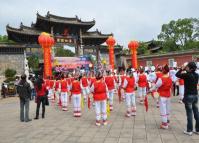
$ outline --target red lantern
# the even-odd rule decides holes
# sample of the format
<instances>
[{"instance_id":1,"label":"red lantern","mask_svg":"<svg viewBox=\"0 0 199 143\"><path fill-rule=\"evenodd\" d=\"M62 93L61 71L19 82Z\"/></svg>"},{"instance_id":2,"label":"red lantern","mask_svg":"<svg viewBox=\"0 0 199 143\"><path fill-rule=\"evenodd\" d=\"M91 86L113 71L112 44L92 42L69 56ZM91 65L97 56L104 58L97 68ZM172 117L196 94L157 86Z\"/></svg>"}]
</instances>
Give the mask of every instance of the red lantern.
<instances>
[{"instance_id":1,"label":"red lantern","mask_svg":"<svg viewBox=\"0 0 199 143\"><path fill-rule=\"evenodd\" d=\"M128 45L129 50L130 48L132 59L132 68L137 69L137 65L138 67L137 62L137 48L139 47L139 43L136 41L130 41Z\"/></svg>"},{"instance_id":2,"label":"red lantern","mask_svg":"<svg viewBox=\"0 0 199 143\"><path fill-rule=\"evenodd\" d=\"M116 42L114 38L111 36L106 40L106 44L108 45L109 51L109 63L113 71L114 69L114 46Z\"/></svg>"},{"instance_id":3,"label":"red lantern","mask_svg":"<svg viewBox=\"0 0 199 143\"><path fill-rule=\"evenodd\" d=\"M51 37L49 36L51 35L44 32L38 37L38 41L41 46L42 46L44 53L44 78L49 77L47 76L52 76L52 71L51 56L51 48L54 44L54 39Z\"/></svg>"}]
</instances>

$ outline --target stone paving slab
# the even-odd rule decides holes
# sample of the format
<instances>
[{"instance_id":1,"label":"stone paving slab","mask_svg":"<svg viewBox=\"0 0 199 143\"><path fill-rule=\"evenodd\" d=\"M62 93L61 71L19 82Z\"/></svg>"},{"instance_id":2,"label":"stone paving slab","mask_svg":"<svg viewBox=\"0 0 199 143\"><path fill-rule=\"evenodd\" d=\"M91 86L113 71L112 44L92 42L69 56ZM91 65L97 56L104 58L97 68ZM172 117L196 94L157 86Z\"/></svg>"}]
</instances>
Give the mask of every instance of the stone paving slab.
<instances>
[{"instance_id":1,"label":"stone paving slab","mask_svg":"<svg viewBox=\"0 0 199 143\"><path fill-rule=\"evenodd\" d=\"M152 98L149 98L149 111L145 112L143 105L137 104L137 116L129 118L124 117L126 108L124 103L119 104L116 98L114 104L114 110L109 118L109 124L106 126L95 127L95 114L93 108L89 110L85 107L83 110L83 116L80 118L73 118L72 104L69 104L69 111L65 112L61 111L60 108L52 104L48 107L46 107L46 118L32 121L27 123L21 123L19 120L19 102L18 98L14 97L0 100L0 143L199 143L199 135L187 136L183 134L183 130L185 129L186 125L186 119L185 112L183 104L177 103L178 97L173 97L172 102L171 124L168 130L163 130L159 128L160 122L161 122L160 117L159 109L155 108L155 103ZM32 100L30 106L30 118L34 118L35 115L36 105Z\"/></svg>"}]
</instances>

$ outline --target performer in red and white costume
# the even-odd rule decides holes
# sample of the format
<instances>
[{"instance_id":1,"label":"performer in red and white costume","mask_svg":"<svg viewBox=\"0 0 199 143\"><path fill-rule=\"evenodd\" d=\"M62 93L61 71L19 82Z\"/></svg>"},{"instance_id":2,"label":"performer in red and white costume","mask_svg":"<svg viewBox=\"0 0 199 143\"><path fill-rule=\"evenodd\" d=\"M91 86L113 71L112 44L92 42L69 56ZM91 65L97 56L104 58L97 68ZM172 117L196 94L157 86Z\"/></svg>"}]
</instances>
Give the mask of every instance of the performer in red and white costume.
<instances>
[{"instance_id":1,"label":"performer in red and white costume","mask_svg":"<svg viewBox=\"0 0 199 143\"><path fill-rule=\"evenodd\" d=\"M128 75L125 79L124 82L123 87L125 90L126 102L127 110L126 117L135 116L136 114L136 109L135 94L135 90L134 92L135 84L135 80L133 71L129 71Z\"/></svg>"},{"instance_id":2,"label":"performer in red and white costume","mask_svg":"<svg viewBox=\"0 0 199 143\"><path fill-rule=\"evenodd\" d=\"M79 75L75 75L74 79L71 84L71 92L73 101L74 115L73 113L74 117L81 117L81 89L82 91L81 85L79 79Z\"/></svg>"},{"instance_id":3,"label":"performer in red and white costume","mask_svg":"<svg viewBox=\"0 0 199 143\"><path fill-rule=\"evenodd\" d=\"M80 81L82 87L82 91L84 99L85 102L90 92L89 89L89 82L87 76L86 78L86 73L84 73L83 76Z\"/></svg>"},{"instance_id":4,"label":"performer in red and white costume","mask_svg":"<svg viewBox=\"0 0 199 143\"><path fill-rule=\"evenodd\" d=\"M169 75L168 72L169 72L169 68L168 65L165 65L163 68L163 75L159 78L158 79L155 85L151 90L152 92L154 89L158 89L158 91L160 98L159 105L160 103L160 111L162 122L160 126L160 128L164 129L168 129L169 120L170 110L170 102L171 92L172 84L172 80Z\"/></svg>"},{"instance_id":5,"label":"performer in red and white costume","mask_svg":"<svg viewBox=\"0 0 199 143\"><path fill-rule=\"evenodd\" d=\"M156 83L160 77L161 78L163 76L162 71L162 67L158 65L155 73L156 77L155 80L156 78L155 83ZM158 109L160 105L159 104L159 98L157 98L156 102L156 106ZM157 89L157 92L160 92L158 90L160 89Z\"/></svg>"},{"instance_id":6,"label":"performer in red and white costume","mask_svg":"<svg viewBox=\"0 0 199 143\"><path fill-rule=\"evenodd\" d=\"M184 103L182 101L184 97L184 80L182 79L178 79L179 85L179 96L180 100L179 98L179 103L183 104L181 103Z\"/></svg>"},{"instance_id":7,"label":"performer in red and white costume","mask_svg":"<svg viewBox=\"0 0 199 143\"><path fill-rule=\"evenodd\" d=\"M107 71L107 76L105 77L104 78L106 84L108 88L108 97L110 105L110 111L114 110L113 109L113 102L114 92L116 85L116 84L114 76L112 76L110 71Z\"/></svg>"},{"instance_id":8,"label":"performer in red and white costume","mask_svg":"<svg viewBox=\"0 0 199 143\"><path fill-rule=\"evenodd\" d=\"M59 88L61 88L60 84L60 80L57 78L55 82L55 96L57 101L56 101L59 106L60 103L60 99L61 89Z\"/></svg>"},{"instance_id":9,"label":"performer in red and white costume","mask_svg":"<svg viewBox=\"0 0 199 143\"><path fill-rule=\"evenodd\" d=\"M100 72L99 71L96 75L96 80L98 81L96 81L92 84L91 91L93 93L93 97L95 104L96 120L96 125L99 126L101 125L101 118L103 121L103 125L107 125L107 95L108 89L105 82L104 82L102 73Z\"/></svg>"},{"instance_id":10,"label":"performer in red and white costume","mask_svg":"<svg viewBox=\"0 0 199 143\"><path fill-rule=\"evenodd\" d=\"M125 97L125 93L123 89L122 91L122 87L124 83L125 78L127 77L124 71L121 71L121 75L119 77L119 91L121 95L121 96L123 99L124 101Z\"/></svg>"},{"instance_id":11,"label":"performer in red and white costume","mask_svg":"<svg viewBox=\"0 0 199 143\"><path fill-rule=\"evenodd\" d=\"M67 107L68 102L67 104L68 100L68 91L70 88L66 79L65 78L64 74L63 73L62 78L60 82L61 92L61 94L60 98L61 96L62 109L63 111L67 111L68 110Z\"/></svg>"},{"instance_id":12,"label":"performer in red and white costume","mask_svg":"<svg viewBox=\"0 0 199 143\"><path fill-rule=\"evenodd\" d=\"M54 93L54 84L55 84L54 80L51 79L49 83L49 95L50 99L55 100Z\"/></svg>"},{"instance_id":13,"label":"performer in red and white costume","mask_svg":"<svg viewBox=\"0 0 199 143\"><path fill-rule=\"evenodd\" d=\"M50 77L46 77L48 78L44 80L46 88L48 91L48 97L50 100L50 92L49 94L50 90Z\"/></svg>"},{"instance_id":14,"label":"performer in red and white costume","mask_svg":"<svg viewBox=\"0 0 199 143\"><path fill-rule=\"evenodd\" d=\"M142 67L140 67L138 78L138 92L140 100L140 103L143 104L144 99L146 95L146 90L147 84L148 80L147 82L147 77L144 72L144 68Z\"/></svg>"}]
</instances>

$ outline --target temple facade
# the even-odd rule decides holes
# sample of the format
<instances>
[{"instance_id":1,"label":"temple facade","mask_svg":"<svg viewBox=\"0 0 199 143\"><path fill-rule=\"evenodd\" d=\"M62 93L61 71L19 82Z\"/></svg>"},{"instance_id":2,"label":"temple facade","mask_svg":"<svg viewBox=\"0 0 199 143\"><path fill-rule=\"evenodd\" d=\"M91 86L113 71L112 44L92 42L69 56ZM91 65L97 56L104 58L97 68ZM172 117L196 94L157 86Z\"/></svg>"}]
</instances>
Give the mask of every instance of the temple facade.
<instances>
[{"instance_id":1,"label":"temple facade","mask_svg":"<svg viewBox=\"0 0 199 143\"><path fill-rule=\"evenodd\" d=\"M99 50L100 45L104 43L109 36L113 36L113 34L103 34L97 29L94 31L89 31L95 24L95 20L89 21L83 21L79 18L76 16L72 18L57 16L52 14L51 15L49 11L45 16L43 16L38 13L37 14L36 22L31 24L31 26L25 26L22 22L19 28L15 28L8 25L7 26L6 28L9 40L12 40L17 43L26 44L28 49L29 48L38 48L38 37L42 32L46 32L51 34L55 40L56 43L55 48L57 44L58 46L62 45L67 45L71 46L75 48L75 52L77 56L83 55L84 48L85 46L89 46L95 48L95 50Z\"/></svg>"},{"instance_id":2,"label":"temple facade","mask_svg":"<svg viewBox=\"0 0 199 143\"><path fill-rule=\"evenodd\" d=\"M69 46L73 48L74 46L76 56L80 56L90 54L96 55L98 63L100 60L100 51L103 46L102 45L107 39L109 36L113 36L113 34L103 34L97 29L94 31L89 30L95 26L95 20L87 21L83 21L77 16L71 18L67 17L63 17L54 15L49 12L44 16L37 13L36 17L36 21L29 26L24 25L21 21L20 28L16 28L9 25L6 26L7 36L8 34L8 39L14 41L10 43L0 43L0 75L4 75L4 73L7 68L11 68L16 70L18 75L24 73L24 61L25 59L24 54L28 55L33 53L38 55L42 59L42 49L38 42L38 37L42 32L46 32L50 34L55 39L55 43L54 48L61 47L65 45Z\"/></svg>"}]
</instances>

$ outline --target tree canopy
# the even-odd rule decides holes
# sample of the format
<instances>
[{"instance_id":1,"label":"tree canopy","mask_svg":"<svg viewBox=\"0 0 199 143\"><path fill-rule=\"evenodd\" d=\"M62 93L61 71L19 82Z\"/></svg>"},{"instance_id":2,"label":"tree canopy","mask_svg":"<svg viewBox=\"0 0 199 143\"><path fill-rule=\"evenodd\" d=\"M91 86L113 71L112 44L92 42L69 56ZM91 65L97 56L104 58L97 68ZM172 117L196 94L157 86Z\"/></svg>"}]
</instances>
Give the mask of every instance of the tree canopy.
<instances>
[{"instance_id":1,"label":"tree canopy","mask_svg":"<svg viewBox=\"0 0 199 143\"><path fill-rule=\"evenodd\" d=\"M75 53L68 49L64 49L63 47L59 47L58 49L58 46L55 50L55 56L60 57L74 57L75 55Z\"/></svg>"},{"instance_id":2,"label":"tree canopy","mask_svg":"<svg viewBox=\"0 0 199 143\"><path fill-rule=\"evenodd\" d=\"M0 35L0 43L15 43L13 41L9 40L8 41L8 36L6 35Z\"/></svg>"},{"instance_id":3,"label":"tree canopy","mask_svg":"<svg viewBox=\"0 0 199 143\"><path fill-rule=\"evenodd\" d=\"M35 54L32 55L27 58L29 67L33 69L34 70L39 68L39 57Z\"/></svg>"},{"instance_id":4,"label":"tree canopy","mask_svg":"<svg viewBox=\"0 0 199 143\"><path fill-rule=\"evenodd\" d=\"M199 48L199 19L195 18L185 18L183 19L179 19L175 21L173 20L171 21L167 24L163 24L162 27L161 32L158 36L158 40L161 40L163 43L163 50L166 51L171 51L184 50L188 49Z\"/></svg>"}]
</instances>

